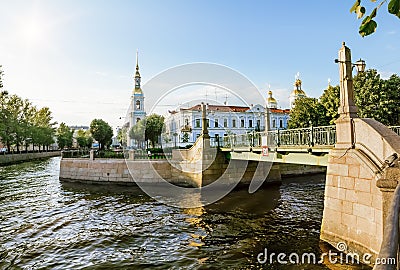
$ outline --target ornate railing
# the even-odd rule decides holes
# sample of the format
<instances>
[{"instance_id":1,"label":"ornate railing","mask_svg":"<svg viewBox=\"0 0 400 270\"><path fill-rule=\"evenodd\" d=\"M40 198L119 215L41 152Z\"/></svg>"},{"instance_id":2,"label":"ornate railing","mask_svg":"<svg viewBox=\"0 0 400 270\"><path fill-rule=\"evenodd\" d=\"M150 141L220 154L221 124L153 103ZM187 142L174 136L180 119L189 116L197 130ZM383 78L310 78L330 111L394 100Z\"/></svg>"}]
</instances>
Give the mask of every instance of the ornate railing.
<instances>
[{"instance_id":1,"label":"ornate railing","mask_svg":"<svg viewBox=\"0 0 400 270\"><path fill-rule=\"evenodd\" d=\"M390 126L389 128L393 131L398 135L400 136L400 126Z\"/></svg>"},{"instance_id":2,"label":"ornate railing","mask_svg":"<svg viewBox=\"0 0 400 270\"><path fill-rule=\"evenodd\" d=\"M222 142L222 147L229 148L254 147L262 147L264 144L270 147L289 146L333 146L336 142L336 125L328 126L304 128L272 131L266 132L254 132L245 134L224 136Z\"/></svg>"},{"instance_id":3,"label":"ornate railing","mask_svg":"<svg viewBox=\"0 0 400 270\"><path fill-rule=\"evenodd\" d=\"M329 126L324 126L304 128L294 129L278 130L266 132L252 132L244 134L224 136L220 141L221 147L228 148L244 148L248 147L259 148L263 146L275 147L286 146L306 146L310 147L317 146L333 146L336 142L336 125ZM392 126L388 127L400 136L400 126Z\"/></svg>"}]
</instances>

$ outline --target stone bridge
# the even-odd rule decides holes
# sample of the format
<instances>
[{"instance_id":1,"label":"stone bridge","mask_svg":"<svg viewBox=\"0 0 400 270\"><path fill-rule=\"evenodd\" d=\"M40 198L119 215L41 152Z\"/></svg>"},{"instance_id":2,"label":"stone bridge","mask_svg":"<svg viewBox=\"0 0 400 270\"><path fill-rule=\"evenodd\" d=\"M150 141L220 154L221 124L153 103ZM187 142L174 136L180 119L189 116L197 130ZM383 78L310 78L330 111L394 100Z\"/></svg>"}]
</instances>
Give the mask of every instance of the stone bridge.
<instances>
[{"instance_id":1,"label":"stone bridge","mask_svg":"<svg viewBox=\"0 0 400 270\"><path fill-rule=\"evenodd\" d=\"M291 130L271 131L224 137L223 141L218 142L219 152L230 155L231 162L237 160L258 161L258 164L285 163L327 166L324 208L321 232L321 239L335 246L345 243L346 248L345 252L359 254L361 259L364 254L371 254L371 265L384 254L393 254L397 263L398 245L398 230L399 219L400 188L396 197L398 202L392 205L394 192L400 175L398 156L400 152L400 144L399 127L387 127L373 119L363 119L358 117L356 107L353 100L352 66L350 49L343 45L339 52L340 90L340 98L339 117L334 126L318 127ZM207 165L202 167L203 177L207 175L206 171L216 165L209 161ZM397 269L392 265L375 265L375 269ZM256 170L254 175L265 180L266 176ZM203 186L209 182L199 179L199 186ZM200 140L210 140L206 130L204 136ZM210 155L205 154L203 160L209 159Z\"/></svg>"}]
</instances>

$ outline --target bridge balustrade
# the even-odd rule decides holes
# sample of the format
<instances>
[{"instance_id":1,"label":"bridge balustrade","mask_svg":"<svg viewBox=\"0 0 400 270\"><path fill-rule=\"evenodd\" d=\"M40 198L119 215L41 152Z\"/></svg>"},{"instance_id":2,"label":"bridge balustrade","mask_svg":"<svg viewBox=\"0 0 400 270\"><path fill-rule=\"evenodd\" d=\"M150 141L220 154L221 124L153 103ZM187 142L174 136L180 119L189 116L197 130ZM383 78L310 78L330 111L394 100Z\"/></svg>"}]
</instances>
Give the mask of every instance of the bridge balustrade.
<instances>
[{"instance_id":1,"label":"bridge balustrade","mask_svg":"<svg viewBox=\"0 0 400 270\"><path fill-rule=\"evenodd\" d=\"M400 126L390 126L389 128L393 131L398 135L400 136Z\"/></svg>"},{"instance_id":2,"label":"bridge balustrade","mask_svg":"<svg viewBox=\"0 0 400 270\"><path fill-rule=\"evenodd\" d=\"M264 144L272 148L287 146L305 146L309 147L316 146L334 146L336 142L336 125L331 125L329 126L323 126L304 128L280 130L277 130L265 132L252 132L244 134L225 135L221 141L221 147L234 149L237 148L244 148L246 147L261 148ZM400 135L400 126L391 126L390 129Z\"/></svg>"}]
</instances>

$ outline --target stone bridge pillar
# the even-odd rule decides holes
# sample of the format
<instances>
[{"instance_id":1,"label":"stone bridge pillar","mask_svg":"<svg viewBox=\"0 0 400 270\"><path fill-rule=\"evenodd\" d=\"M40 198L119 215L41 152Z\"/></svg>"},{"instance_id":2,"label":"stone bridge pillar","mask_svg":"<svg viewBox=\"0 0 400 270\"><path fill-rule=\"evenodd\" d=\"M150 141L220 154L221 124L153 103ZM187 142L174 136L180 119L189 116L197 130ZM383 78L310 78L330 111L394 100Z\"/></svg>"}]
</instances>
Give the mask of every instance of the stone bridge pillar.
<instances>
[{"instance_id":1,"label":"stone bridge pillar","mask_svg":"<svg viewBox=\"0 0 400 270\"><path fill-rule=\"evenodd\" d=\"M366 253L371 253L373 262L379 252L383 236L385 210L391 197L390 193L393 189L394 181L379 181L383 178L388 178L384 168L386 158L394 153L400 153L400 137L381 123L373 119L360 119L357 115L357 108L354 103L354 93L352 77L352 66L350 49L343 45L339 52L340 92L340 106L338 111L341 117L336 121L337 141L335 147L330 151L326 179L324 210L320 238L336 247L341 242L346 244L348 252L356 252L361 256Z\"/></svg>"}]
</instances>

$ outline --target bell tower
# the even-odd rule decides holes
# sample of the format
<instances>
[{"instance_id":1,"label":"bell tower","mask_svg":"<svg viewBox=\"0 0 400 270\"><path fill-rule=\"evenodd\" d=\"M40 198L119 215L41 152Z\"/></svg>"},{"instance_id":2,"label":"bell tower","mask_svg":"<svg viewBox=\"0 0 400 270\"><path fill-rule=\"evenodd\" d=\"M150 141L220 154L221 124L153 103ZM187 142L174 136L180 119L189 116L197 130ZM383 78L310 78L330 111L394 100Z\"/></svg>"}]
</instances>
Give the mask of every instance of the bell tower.
<instances>
[{"instance_id":1,"label":"bell tower","mask_svg":"<svg viewBox=\"0 0 400 270\"><path fill-rule=\"evenodd\" d=\"M131 108L130 115L130 128L137 124L136 123L145 118L146 114L144 104L144 96L143 92L141 88L141 78L139 70L138 57L138 50L136 53L136 70L134 78L134 88L132 92L130 108Z\"/></svg>"}]
</instances>

